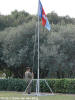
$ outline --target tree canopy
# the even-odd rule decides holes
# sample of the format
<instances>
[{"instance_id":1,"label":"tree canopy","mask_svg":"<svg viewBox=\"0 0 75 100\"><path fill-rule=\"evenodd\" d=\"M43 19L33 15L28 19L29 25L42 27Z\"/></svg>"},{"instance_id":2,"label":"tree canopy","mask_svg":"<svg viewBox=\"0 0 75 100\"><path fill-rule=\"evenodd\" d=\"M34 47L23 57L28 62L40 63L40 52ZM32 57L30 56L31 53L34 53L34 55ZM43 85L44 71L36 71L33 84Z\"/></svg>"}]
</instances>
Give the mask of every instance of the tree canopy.
<instances>
[{"instance_id":1,"label":"tree canopy","mask_svg":"<svg viewBox=\"0 0 75 100\"><path fill-rule=\"evenodd\" d=\"M7 16L1 15L0 16L0 70L6 69L10 70L10 74L9 75L10 77L13 72L15 78L16 77L20 77L20 78L24 77L24 73L26 66L30 66L33 70L36 78L37 72L37 24L37 16L33 16L23 11L20 12L16 11L15 11L11 13L12 14ZM75 19L68 16L63 17L59 16L54 12L51 13L47 15L51 25L51 31L49 32L44 28L43 28L41 24L41 19L40 22L40 77L43 78L49 77L53 78L53 77L57 78L72 77L72 78L75 77ZM34 45L35 47L35 56L34 53ZM36 35L36 42L35 39L35 33ZM34 66L33 64L34 62Z\"/></svg>"}]
</instances>

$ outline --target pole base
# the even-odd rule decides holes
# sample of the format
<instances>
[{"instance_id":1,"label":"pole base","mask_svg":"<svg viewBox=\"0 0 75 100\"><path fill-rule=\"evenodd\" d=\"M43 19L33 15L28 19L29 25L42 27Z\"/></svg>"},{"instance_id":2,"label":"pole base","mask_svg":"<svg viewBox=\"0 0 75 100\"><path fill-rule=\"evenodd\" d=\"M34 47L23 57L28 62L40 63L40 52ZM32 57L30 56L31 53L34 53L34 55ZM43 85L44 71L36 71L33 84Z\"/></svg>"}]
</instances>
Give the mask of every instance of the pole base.
<instances>
[{"instance_id":1,"label":"pole base","mask_svg":"<svg viewBox=\"0 0 75 100\"><path fill-rule=\"evenodd\" d=\"M37 85L38 79L33 79L32 79L30 83L28 85L24 93L24 95L29 96L49 96L54 95L54 94L51 88L46 80L47 79L39 79L39 82L41 80L42 82L43 80L49 89L50 91L50 93L42 93L37 91L38 86L37 88L38 83ZM27 94L26 91L27 89L33 81L35 81L36 80L36 92L35 93Z\"/></svg>"}]
</instances>

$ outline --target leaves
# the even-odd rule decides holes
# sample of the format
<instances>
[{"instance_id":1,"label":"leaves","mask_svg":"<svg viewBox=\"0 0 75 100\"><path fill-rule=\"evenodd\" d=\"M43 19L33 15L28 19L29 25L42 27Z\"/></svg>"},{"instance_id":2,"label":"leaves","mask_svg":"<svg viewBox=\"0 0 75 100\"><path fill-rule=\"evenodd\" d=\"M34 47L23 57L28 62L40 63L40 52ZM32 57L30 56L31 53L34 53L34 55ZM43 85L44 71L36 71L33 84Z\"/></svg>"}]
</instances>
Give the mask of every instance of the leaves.
<instances>
[{"instance_id":1,"label":"leaves","mask_svg":"<svg viewBox=\"0 0 75 100\"><path fill-rule=\"evenodd\" d=\"M11 15L5 16L0 16L2 22L1 26L3 24L5 25L6 23L6 18L7 20L7 25L3 27L2 31L0 31L0 65L2 68L6 66L12 71L13 70L13 73L17 72L17 77L19 72L21 74L23 73L24 75L25 68L26 66L30 66L33 70L35 74L36 77L37 73L37 44L37 26L36 24L37 18L36 16L32 16L27 13L23 11L23 12L14 11ZM47 16L52 19L49 19L55 22L55 23L51 25L51 31L49 32L44 28L41 25L41 21L40 24L40 62L40 76L41 78L50 77L62 78L65 77L75 77L75 66L74 68L75 62L75 27L74 23L71 22L69 17L63 18L59 18L59 16L57 14L53 13L52 14ZM61 21L63 19L65 23L63 25L62 21L59 22L60 19ZM36 43L35 40L35 31L36 33ZM35 56L34 53L34 44L35 46ZM17 71L14 72L14 69L15 70ZM5 18L5 20L2 19ZM72 20L74 20L73 18ZM34 61L33 60L34 57ZM34 64L32 63L34 62ZM52 17L53 16L55 17Z\"/></svg>"}]
</instances>

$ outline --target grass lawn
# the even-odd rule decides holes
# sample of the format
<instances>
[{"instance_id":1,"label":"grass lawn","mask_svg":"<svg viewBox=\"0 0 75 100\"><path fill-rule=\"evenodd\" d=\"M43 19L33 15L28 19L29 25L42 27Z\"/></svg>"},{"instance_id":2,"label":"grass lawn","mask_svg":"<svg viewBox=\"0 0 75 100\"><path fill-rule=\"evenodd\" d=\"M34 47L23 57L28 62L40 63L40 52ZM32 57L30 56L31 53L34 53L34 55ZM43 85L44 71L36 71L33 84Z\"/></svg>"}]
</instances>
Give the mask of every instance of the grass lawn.
<instances>
[{"instance_id":1,"label":"grass lawn","mask_svg":"<svg viewBox=\"0 0 75 100\"><path fill-rule=\"evenodd\" d=\"M58 95L44 97L40 97L39 100L75 100L75 96L71 95L60 95L56 94Z\"/></svg>"},{"instance_id":2,"label":"grass lawn","mask_svg":"<svg viewBox=\"0 0 75 100\"><path fill-rule=\"evenodd\" d=\"M36 97L29 96L29 97L24 95L23 92L3 92L5 91L2 92L1 90L0 95L0 100L71 100L75 100L75 95L61 94L57 94L49 96L44 96L36 98L38 97L34 96ZM4 99L3 98L4 96Z\"/></svg>"}]
</instances>

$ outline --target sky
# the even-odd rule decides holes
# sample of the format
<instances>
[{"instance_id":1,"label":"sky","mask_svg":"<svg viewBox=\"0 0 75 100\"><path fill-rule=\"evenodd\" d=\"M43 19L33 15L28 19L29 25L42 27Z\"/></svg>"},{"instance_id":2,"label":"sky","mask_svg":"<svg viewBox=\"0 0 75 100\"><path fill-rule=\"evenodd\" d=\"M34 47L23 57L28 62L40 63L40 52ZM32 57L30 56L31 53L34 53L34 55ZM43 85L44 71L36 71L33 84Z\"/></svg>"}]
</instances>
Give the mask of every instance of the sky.
<instances>
[{"instance_id":1,"label":"sky","mask_svg":"<svg viewBox=\"0 0 75 100\"><path fill-rule=\"evenodd\" d=\"M38 0L0 0L0 13L6 15L10 14L11 12L15 10L22 11L23 10L31 14L37 15L35 14L37 14L38 6ZM69 15L70 17L74 17L75 19L75 0L41 0L42 4L46 14L53 12L52 11L56 12L59 16L64 16Z\"/></svg>"}]
</instances>

